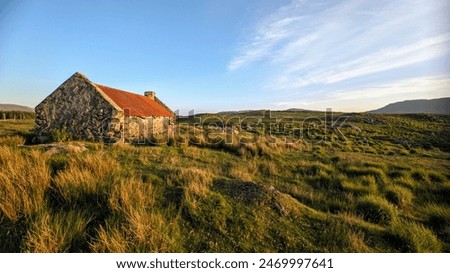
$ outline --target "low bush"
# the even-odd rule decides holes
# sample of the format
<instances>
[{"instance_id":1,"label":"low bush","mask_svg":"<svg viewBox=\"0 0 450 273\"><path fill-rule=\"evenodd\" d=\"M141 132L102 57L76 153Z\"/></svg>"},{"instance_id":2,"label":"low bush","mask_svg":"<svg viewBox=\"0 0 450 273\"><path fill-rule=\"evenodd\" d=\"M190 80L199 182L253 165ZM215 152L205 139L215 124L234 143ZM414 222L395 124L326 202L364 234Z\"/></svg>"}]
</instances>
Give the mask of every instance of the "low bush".
<instances>
[{"instance_id":1,"label":"low bush","mask_svg":"<svg viewBox=\"0 0 450 273\"><path fill-rule=\"evenodd\" d=\"M65 130L63 129L55 129L50 132L51 141L54 142L64 142L73 140L73 139L72 135Z\"/></svg>"}]
</instances>

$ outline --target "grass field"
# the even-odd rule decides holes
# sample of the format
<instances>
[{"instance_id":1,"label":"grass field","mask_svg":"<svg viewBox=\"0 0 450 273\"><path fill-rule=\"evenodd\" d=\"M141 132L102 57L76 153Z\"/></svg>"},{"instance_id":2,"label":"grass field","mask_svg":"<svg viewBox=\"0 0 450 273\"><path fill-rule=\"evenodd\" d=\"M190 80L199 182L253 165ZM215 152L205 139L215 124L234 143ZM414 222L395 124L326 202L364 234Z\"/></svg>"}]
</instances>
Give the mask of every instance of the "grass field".
<instances>
[{"instance_id":1,"label":"grass field","mask_svg":"<svg viewBox=\"0 0 450 273\"><path fill-rule=\"evenodd\" d=\"M176 136L161 145L106 145L99 143L75 141L49 145L27 145L32 137L33 120L0 121L0 252L450 252L450 117L431 115L376 115L360 114L350 115L343 125L323 113L285 112L254 112L245 114L209 115L179 119Z\"/></svg>"}]
</instances>

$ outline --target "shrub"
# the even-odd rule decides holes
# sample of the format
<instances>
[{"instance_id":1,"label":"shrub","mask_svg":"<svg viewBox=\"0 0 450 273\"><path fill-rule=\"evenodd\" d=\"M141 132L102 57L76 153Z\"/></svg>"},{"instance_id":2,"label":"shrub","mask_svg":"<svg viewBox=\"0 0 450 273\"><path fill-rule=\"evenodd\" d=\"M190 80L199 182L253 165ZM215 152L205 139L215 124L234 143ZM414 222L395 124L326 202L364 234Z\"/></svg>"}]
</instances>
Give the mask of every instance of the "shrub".
<instances>
[{"instance_id":1,"label":"shrub","mask_svg":"<svg viewBox=\"0 0 450 273\"><path fill-rule=\"evenodd\" d=\"M360 215L367 221L374 223L383 225L387 225L395 219L397 214L395 208L384 199L373 195L369 195L361 198L356 201L356 213Z\"/></svg>"},{"instance_id":2,"label":"shrub","mask_svg":"<svg viewBox=\"0 0 450 273\"><path fill-rule=\"evenodd\" d=\"M73 140L73 136L64 129L55 129L50 132L51 141L54 142L64 142L68 141Z\"/></svg>"},{"instance_id":3,"label":"shrub","mask_svg":"<svg viewBox=\"0 0 450 273\"><path fill-rule=\"evenodd\" d=\"M389 243L393 245L395 249L401 252L440 252L442 248L442 245L433 232L421 225L415 223L399 221L394 223L388 230L387 238L386 238Z\"/></svg>"}]
</instances>

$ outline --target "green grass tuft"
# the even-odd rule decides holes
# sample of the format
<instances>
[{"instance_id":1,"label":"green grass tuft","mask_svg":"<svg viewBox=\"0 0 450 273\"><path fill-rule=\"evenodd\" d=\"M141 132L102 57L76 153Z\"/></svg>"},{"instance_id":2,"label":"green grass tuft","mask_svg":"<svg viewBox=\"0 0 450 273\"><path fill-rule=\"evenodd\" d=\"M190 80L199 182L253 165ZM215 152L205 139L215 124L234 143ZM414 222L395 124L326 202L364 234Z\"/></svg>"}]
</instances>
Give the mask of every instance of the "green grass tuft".
<instances>
[{"instance_id":1,"label":"green grass tuft","mask_svg":"<svg viewBox=\"0 0 450 273\"><path fill-rule=\"evenodd\" d=\"M367 221L378 224L383 225L388 225L397 218L397 213L395 208L384 199L374 195L370 195L357 199L355 207L356 213L362 217Z\"/></svg>"},{"instance_id":2,"label":"green grass tuft","mask_svg":"<svg viewBox=\"0 0 450 273\"><path fill-rule=\"evenodd\" d=\"M394 246L397 251L402 252L417 252L421 253L426 252L441 252L442 248L442 243L438 239L433 233L432 231L426 228L422 225L416 223L410 222L399 221L394 223L388 230L386 240Z\"/></svg>"},{"instance_id":3,"label":"green grass tuft","mask_svg":"<svg viewBox=\"0 0 450 273\"><path fill-rule=\"evenodd\" d=\"M405 207L410 206L414 196L413 195L411 191L403 187L396 185L389 185L385 190L385 197L388 201L397 206L401 208Z\"/></svg>"}]
</instances>

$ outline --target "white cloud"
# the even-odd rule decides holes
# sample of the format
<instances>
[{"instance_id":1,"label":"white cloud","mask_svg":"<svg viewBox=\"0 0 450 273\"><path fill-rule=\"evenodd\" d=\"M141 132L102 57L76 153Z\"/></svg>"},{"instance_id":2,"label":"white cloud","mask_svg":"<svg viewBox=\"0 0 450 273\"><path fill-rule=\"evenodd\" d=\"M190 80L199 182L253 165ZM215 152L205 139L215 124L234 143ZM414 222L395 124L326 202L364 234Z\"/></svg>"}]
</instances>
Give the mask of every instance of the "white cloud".
<instances>
[{"instance_id":1,"label":"white cloud","mask_svg":"<svg viewBox=\"0 0 450 273\"><path fill-rule=\"evenodd\" d=\"M304 19L302 15L290 13L290 9L299 5L302 1L294 1L287 6L282 7L269 17L261 21L256 29L254 34L250 35L251 37L240 46L239 55L233 58L228 65L228 70L235 70L259 60L267 56L273 49L275 45L284 40L295 35L296 29L299 23Z\"/></svg>"},{"instance_id":2,"label":"white cloud","mask_svg":"<svg viewBox=\"0 0 450 273\"><path fill-rule=\"evenodd\" d=\"M449 51L448 44L450 40L450 34L449 33L428 38L411 45L395 48L384 49L378 52L347 62L337 65L329 70L319 73L313 71L295 82L292 82L290 88L302 87L311 84L316 84L323 83L327 84L339 82L357 77L385 71L431 60L443 55Z\"/></svg>"},{"instance_id":3,"label":"white cloud","mask_svg":"<svg viewBox=\"0 0 450 273\"><path fill-rule=\"evenodd\" d=\"M236 71L245 66L250 66L257 62L262 62L266 69L273 72L266 85L272 89L293 90L308 87L309 92L314 92L314 86L326 87L348 80L359 79L382 72L397 70L440 58L450 59L450 26L446 23L445 12L450 6L446 0L436 0L432 2L424 0L385 0L373 1L369 0L349 1L305 0L307 1L295 1L275 11L257 24L254 32L239 48L239 53L229 62L228 70Z\"/></svg>"},{"instance_id":4,"label":"white cloud","mask_svg":"<svg viewBox=\"0 0 450 273\"><path fill-rule=\"evenodd\" d=\"M289 30L291 26L300 20L300 17L290 17L286 18L282 18L267 25L258 30L257 34L253 38L249 44L243 45L243 53L239 56L233 59L228 66L229 70L234 70L265 57L270 51L275 44L291 35Z\"/></svg>"}]
</instances>

